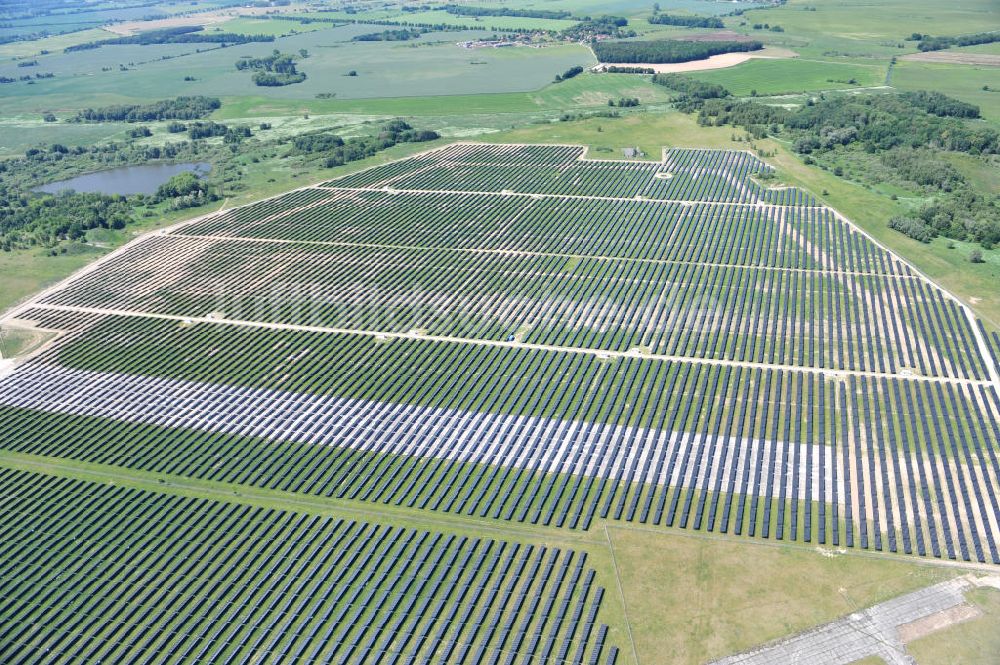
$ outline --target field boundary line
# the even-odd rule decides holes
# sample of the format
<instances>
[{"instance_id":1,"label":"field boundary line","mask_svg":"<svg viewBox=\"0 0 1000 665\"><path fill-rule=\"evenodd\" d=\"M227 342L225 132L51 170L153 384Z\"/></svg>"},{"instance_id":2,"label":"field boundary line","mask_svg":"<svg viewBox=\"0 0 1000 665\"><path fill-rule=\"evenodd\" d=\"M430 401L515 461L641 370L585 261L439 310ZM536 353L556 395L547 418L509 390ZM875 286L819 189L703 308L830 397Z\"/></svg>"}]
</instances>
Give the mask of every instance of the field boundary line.
<instances>
[{"instance_id":1,"label":"field boundary line","mask_svg":"<svg viewBox=\"0 0 1000 665\"><path fill-rule=\"evenodd\" d=\"M120 309L37 303L31 308L67 312L112 316L150 318L173 321L186 324L204 323L281 330L376 337L509 348L596 355L601 359L618 358L645 359L666 362L757 368L768 370L800 372L821 375L828 378L840 378L850 375L864 377L909 380L972 386L992 386L992 381L954 377L891 374L873 371L828 369L815 367L764 363L641 352L635 349L627 351L618 351L595 348L560 346L514 341L510 342L480 338L468 338L410 332L356 329L275 322L233 319L211 316L190 316Z\"/></svg>"},{"instance_id":2,"label":"field boundary line","mask_svg":"<svg viewBox=\"0 0 1000 665\"><path fill-rule=\"evenodd\" d=\"M616 583L622 603L623 614L626 630L628 634L629 641L632 647L633 657L637 665L640 663L628 615L627 601L620 575L613 543L610 534L608 525L604 524L603 529L607 542L609 551L611 556L612 567Z\"/></svg>"}]
</instances>

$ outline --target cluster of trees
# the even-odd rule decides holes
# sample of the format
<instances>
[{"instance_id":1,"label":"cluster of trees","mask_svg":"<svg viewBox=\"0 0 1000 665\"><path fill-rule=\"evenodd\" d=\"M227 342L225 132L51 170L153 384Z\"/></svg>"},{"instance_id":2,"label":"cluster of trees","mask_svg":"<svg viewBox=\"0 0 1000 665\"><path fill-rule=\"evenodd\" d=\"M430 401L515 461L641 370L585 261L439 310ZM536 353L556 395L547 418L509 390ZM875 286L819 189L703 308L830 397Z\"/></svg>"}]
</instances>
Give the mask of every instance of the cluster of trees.
<instances>
[{"instance_id":1,"label":"cluster of trees","mask_svg":"<svg viewBox=\"0 0 1000 665\"><path fill-rule=\"evenodd\" d=\"M655 74L655 69L646 67L620 66L611 65L606 67L603 71L610 73L639 74Z\"/></svg>"},{"instance_id":2,"label":"cluster of trees","mask_svg":"<svg viewBox=\"0 0 1000 665\"><path fill-rule=\"evenodd\" d=\"M899 216L893 216L887 224L889 228L897 231L909 237L924 243L930 243L938 234L929 226L918 219L909 217Z\"/></svg>"},{"instance_id":3,"label":"cluster of trees","mask_svg":"<svg viewBox=\"0 0 1000 665\"><path fill-rule=\"evenodd\" d=\"M964 181L963 175L950 163L939 157L939 153L931 149L902 147L886 151L880 155L879 159L882 166L895 171L904 180L914 183L927 190L950 192L960 187Z\"/></svg>"},{"instance_id":4,"label":"cluster of trees","mask_svg":"<svg viewBox=\"0 0 1000 665\"><path fill-rule=\"evenodd\" d=\"M717 84L706 83L684 75L672 73L660 73L652 76L652 82L680 93L674 102L678 109L684 112L691 112L701 109L706 100L724 98L729 96L729 91L722 86Z\"/></svg>"},{"instance_id":5,"label":"cluster of trees","mask_svg":"<svg viewBox=\"0 0 1000 665\"><path fill-rule=\"evenodd\" d=\"M973 119L980 117L980 110L978 106L955 99L935 91L915 91L903 93L903 98L913 105L923 109L927 112L942 117L952 117Z\"/></svg>"},{"instance_id":6,"label":"cluster of trees","mask_svg":"<svg viewBox=\"0 0 1000 665\"><path fill-rule=\"evenodd\" d=\"M918 49L925 52L930 51L942 50L957 46L958 47L969 46L992 43L1000 41L1000 31L956 36L948 36L934 37L925 34L913 33L908 40L919 41Z\"/></svg>"},{"instance_id":7,"label":"cluster of trees","mask_svg":"<svg viewBox=\"0 0 1000 665\"><path fill-rule=\"evenodd\" d=\"M231 141L251 136L250 128L244 126L240 127L232 128L224 124L211 121L205 122L197 122L182 126L181 132L186 130L190 139L195 140L221 136L229 138Z\"/></svg>"},{"instance_id":8,"label":"cluster of trees","mask_svg":"<svg viewBox=\"0 0 1000 665\"><path fill-rule=\"evenodd\" d=\"M420 131L407 131L399 133L384 132L375 137L358 137L349 139L341 146L333 150L326 158L324 164L328 169L372 156L381 151L403 142L415 142L435 140L440 137L437 133L429 130Z\"/></svg>"},{"instance_id":9,"label":"cluster of trees","mask_svg":"<svg viewBox=\"0 0 1000 665\"><path fill-rule=\"evenodd\" d=\"M756 23L751 26L755 30L769 30L773 32L784 32L783 26L777 25L771 25L767 23Z\"/></svg>"},{"instance_id":10,"label":"cluster of trees","mask_svg":"<svg viewBox=\"0 0 1000 665\"><path fill-rule=\"evenodd\" d=\"M755 138L764 138L770 133L777 133L781 124L787 120L789 112L782 107L765 105L746 100L740 100L729 97L706 100L700 105L698 119L699 124L716 126L731 125L740 126L746 129L749 134Z\"/></svg>"},{"instance_id":11,"label":"cluster of trees","mask_svg":"<svg viewBox=\"0 0 1000 665\"><path fill-rule=\"evenodd\" d=\"M560 35L565 39L580 40L593 40L599 36L621 38L634 37L636 33L631 30L626 30L628 23L626 18L618 16L601 16L601 17L586 19L561 31Z\"/></svg>"},{"instance_id":12,"label":"cluster of trees","mask_svg":"<svg viewBox=\"0 0 1000 665\"><path fill-rule=\"evenodd\" d=\"M340 136L324 131L318 131L296 136L292 140L293 151L303 154L310 154L330 151L343 145L344 141Z\"/></svg>"},{"instance_id":13,"label":"cluster of trees","mask_svg":"<svg viewBox=\"0 0 1000 665\"><path fill-rule=\"evenodd\" d=\"M968 115L964 104L955 100L936 101L933 108L939 112L953 107L958 117L940 116L929 111L923 100L929 98L937 99L934 92L917 97L896 95L844 96L822 100L818 103L808 104L789 116L785 126L801 134L794 147L800 152L807 153L857 142L869 153L879 152L898 147L919 148L925 146L946 150L976 154L1000 152L1000 138L997 131L984 126L968 125L960 120Z\"/></svg>"},{"instance_id":14,"label":"cluster of trees","mask_svg":"<svg viewBox=\"0 0 1000 665\"><path fill-rule=\"evenodd\" d=\"M640 101L639 98L631 98L623 97L616 100L612 99L608 99L608 106L621 108L636 107L640 105Z\"/></svg>"},{"instance_id":15,"label":"cluster of trees","mask_svg":"<svg viewBox=\"0 0 1000 665\"><path fill-rule=\"evenodd\" d=\"M573 78L584 72L584 68L581 66L575 66L570 68L561 74L557 74L554 79L555 82L559 82Z\"/></svg>"},{"instance_id":16,"label":"cluster of trees","mask_svg":"<svg viewBox=\"0 0 1000 665\"><path fill-rule=\"evenodd\" d=\"M84 237L87 230L98 228L121 229L133 220L131 206L124 197L99 194L87 194L68 191L56 194L27 194L4 184L0 184L0 249L7 251L39 245L49 246L61 240L78 240Z\"/></svg>"},{"instance_id":17,"label":"cluster of trees","mask_svg":"<svg viewBox=\"0 0 1000 665\"><path fill-rule=\"evenodd\" d=\"M96 49L103 46L116 45L145 45L187 43L205 43L238 44L257 42L274 42L274 36L262 34L251 35L238 33L203 32L202 26L182 26L144 32L132 35L87 42L69 46L63 50L67 53Z\"/></svg>"},{"instance_id":18,"label":"cluster of trees","mask_svg":"<svg viewBox=\"0 0 1000 665\"><path fill-rule=\"evenodd\" d=\"M922 242L928 242L939 235L958 240L979 242L988 249L1000 244L1000 197L982 194L967 186L947 197L939 197L913 214L893 217L888 223L889 227Z\"/></svg>"},{"instance_id":19,"label":"cluster of trees","mask_svg":"<svg viewBox=\"0 0 1000 665\"><path fill-rule=\"evenodd\" d=\"M697 28L713 28L720 29L726 27L721 19L714 17L688 16L665 14L655 14L647 20L652 24L667 25Z\"/></svg>"},{"instance_id":20,"label":"cluster of trees","mask_svg":"<svg viewBox=\"0 0 1000 665\"><path fill-rule=\"evenodd\" d=\"M172 177L166 182L159 186L154 197L155 203L170 200L170 208L177 210L200 206L220 198L205 181L192 172L183 172Z\"/></svg>"},{"instance_id":21,"label":"cluster of trees","mask_svg":"<svg viewBox=\"0 0 1000 665\"><path fill-rule=\"evenodd\" d=\"M479 17L483 16L551 19L568 19L573 16L569 11L526 9L515 9L503 7L482 7L448 4L438 8L454 15Z\"/></svg>"},{"instance_id":22,"label":"cluster of trees","mask_svg":"<svg viewBox=\"0 0 1000 665\"><path fill-rule=\"evenodd\" d=\"M596 56L601 62L618 63L672 63L693 61L724 53L754 51L764 47L760 41L711 41L657 40L655 41L606 41L595 43L593 47Z\"/></svg>"},{"instance_id":23,"label":"cluster of trees","mask_svg":"<svg viewBox=\"0 0 1000 665\"><path fill-rule=\"evenodd\" d=\"M620 117L620 113L616 110L599 110L601 111L596 111L577 113L564 113L559 118L559 122L568 122L592 118L616 118Z\"/></svg>"},{"instance_id":24,"label":"cluster of trees","mask_svg":"<svg viewBox=\"0 0 1000 665\"><path fill-rule=\"evenodd\" d=\"M253 57L244 57L236 62L236 68L241 71L248 70L254 71L252 79L256 85L266 87L275 87L289 85L302 82L306 79L306 74L297 70L295 55L283 53L275 48L271 55L257 58Z\"/></svg>"},{"instance_id":25,"label":"cluster of trees","mask_svg":"<svg viewBox=\"0 0 1000 665\"><path fill-rule=\"evenodd\" d=\"M299 135L293 139L291 154L320 155L324 160L324 165L329 168L364 159L399 143L431 141L440 137L438 133L430 130L417 130L404 121L396 120L381 127L376 136L358 137L345 139L325 131L320 131Z\"/></svg>"},{"instance_id":26,"label":"cluster of trees","mask_svg":"<svg viewBox=\"0 0 1000 665\"><path fill-rule=\"evenodd\" d=\"M387 30L380 32L362 34L353 37L352 41L405 41L418 38L425 32L421 29L399 29L395 30Z\"/></svg>"},{"instance_id":27,"label":"cluster of trees","mask_svg":"<svg viewBox=\"0 0 1000 665\"><path fill-rule=\"evenodd\" d=\"M73 120L77 122L109 122L113 121L136 122L144 122L175 119L184 120L203 118L222 106L218 98L199 96L182 96L171 100L165 100L143 105L116 105L94 109L90 108L80 111Z\"/></svg>"},{"instance_id":28,"label":"cluster of trees","mask_svg":"<svg viewBox=\"0 0 1000 665\"><path fill-rule=\"evenodd\" d=\"M682 75L658 74L652 80L682 93L677 105L688 111L697 111L699 123L720 126L729 124L742 127L756 138L779 132L787 134L797 152L804 154L808 164L818 161L837 164L838 156L855 154L851 161L862 166L875 158L871 171L907 187L934 195L933 202L913 213L892 218L889 227L925 243L937 236L979 242L988 248L1000 243L1000 196L977 192L942 154L949 151L978 155L1000 153L1000 138L995 130L965 121L979 116L979 108L936 92L917 92L894 95L846 96L808 101L803 107L793 111L748 100L734 100L724 88L703 83ZM841 176L842 170L838 164L833 173Z\"/></svg>"}]
</instances>

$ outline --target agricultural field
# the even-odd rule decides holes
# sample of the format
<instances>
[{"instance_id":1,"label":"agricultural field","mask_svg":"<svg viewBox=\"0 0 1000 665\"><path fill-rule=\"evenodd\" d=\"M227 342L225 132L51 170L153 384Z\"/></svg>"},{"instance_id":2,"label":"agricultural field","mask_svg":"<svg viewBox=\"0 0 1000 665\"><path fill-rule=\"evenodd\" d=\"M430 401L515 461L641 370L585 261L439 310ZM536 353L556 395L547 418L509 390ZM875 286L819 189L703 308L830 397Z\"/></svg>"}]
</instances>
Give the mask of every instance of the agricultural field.
<instances>
[{"instance_id":1,"label":"agricultural field","mask_svg":"<svg viewBox=\"0 0 1000 665\"><path fill-rule=\"evenodd\" d=\"M901 61L893 68L892 77L893 84L903 90L933 89L980 106L984 117L996 125L1000 125L1000 66L965 65L912 61Z\"/></svg>"},{"instance_id":2,"label":"agricultural field","mask_svg":"<svg viewBox=\"0 0 1000 665\"><path fill-rule=\"evenodd\" d=\"M485 32L429 32L416 41L398 43L352 42L352 37L384 29L374 25L346 25L292 35L273 42L242 44L222 49L213 44L116 45L98 48L82 59L78 53L55 53L39 57L37 69L55 76L32 85L7 84L5 106L40 113L43 109L63 107L75 95L77 104L101 105L102 100L153 99L180 94L243 97L262 92L245 72L237 71L234 64L240 57L268 55L276 46L295 53L304 48L309 54L298 66L309 76L303 83L267 91L275 99L311 100L323 92L341 99L384 97L389 90L395 96L494 93L536 90L552 80L554 75L572 66L596 63L589 50L579 45L557 44L541 48L463 50L456 42L488 36ZM13 77L24 73L13 60L0 63L0 76ZM525 72L525 62L532 62L531 72ZM345 76L353 69L358 76Z\"/></svg>"},{"instance_id":3,"label":"agricultural field","mask_svg":"<svg viewBox=\"0 0 1000 665\"><path fill-rule=\"evenodd\" d=\"M852 89L885 85L887 66L830 61L815 61L804 58L780 59L757 58L736 66L712 71L693 73L692 77L702 81L721 85L738 95L747 96L753 94L761 96L836 89Z\"/></svg>"}]
</instances>

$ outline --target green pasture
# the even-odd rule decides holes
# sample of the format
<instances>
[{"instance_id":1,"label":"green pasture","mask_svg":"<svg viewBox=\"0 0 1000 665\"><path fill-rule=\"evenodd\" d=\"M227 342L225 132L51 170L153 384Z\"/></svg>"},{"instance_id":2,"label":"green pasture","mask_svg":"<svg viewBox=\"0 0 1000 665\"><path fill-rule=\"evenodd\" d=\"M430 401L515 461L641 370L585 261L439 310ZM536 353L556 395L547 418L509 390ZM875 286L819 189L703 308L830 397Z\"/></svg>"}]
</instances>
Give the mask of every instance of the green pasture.
<instances>
[{"instance_id":1,"label":"green pasture","mask_svg":"<svg viewBox=\"0 0 1000 665\"><path fill-rule=\"evenodd\" d=\"M900 90L933 90L978 105L984 118L994 123L1000 123L1000 67L957 64L944 64L901 60L894 66L892 74L892 86ZM990 90L983 90L985 85Z\"/></svg>"},{"instance_id":2,"label":"green pasture","mask_svg":"<svg viewBox=\"0 0 1000 665\"><path fill-rule=\"evenodd\" d=\"M770 95L806 92L834 89L847 89L882 85L885 79L886 65L880 64L864 65L796 58L784 59L756 59L728 68L690 73L691 77L703 81L722 85L736 95L747 96L755 91L759 95Z\"/></svg>"},{"instance_id":3,"label":"green pasture","mask_svg":"<svg viewBox=\"0 0 1000 665\"><path fill-rule=\"evenodd\" d=\"M853 44L860 50L875 52L896 49L898 44L914 32L942 35L956 35L1000 28L1000 15L993 0L967 0L943 3L936 0L891 0L875 3L864 0L839 0L835 2L815 2L811 0L790 0L787 4L772 9L747 11L743 18L749 23L765 23L782 25L785 33L808 38L814 47L831 46L849 47ZM907 50L915 50L915 42L906 42Z\"/></svg>"},{"instance_id":4,"label":"green pasture","mask_svg":"<svg viewBox=\"0 0 1000 665\"><path fill-rule=\"evenodd\" d=\"M293 113L326 114L355 114L385 116L444 116L458 121L471 120L487 128L509 128L518 115L551 114L569 110L607 108L607 99L626 97L638 97L643 105L663 105L669 101L671 93L661 86L655 85L645 76L622 74L585 74L559 83L550 82L535 91L470 95L443 95L365 99L279 100L258 96L226 100L216 117L223 119L251 118L287 115Z\"/></svg>"},{"instance_id":5,"label":"green pasture","mask_svg":"<svg viewBox=\"0 0 1000 665\"><path fill-rule=\"evenodd\" d=\"M91 29L53 36L31 41L15 41L0 45L0 57L22 58L39 55L43 51L60 52L66 47L91 41L110 38L114 35L100 28Z\"/></svg>"},{"instance_id":6,"label":"green pasture","mask_svg":"<svg viewBox=\"0 0 1000 665\"><path fill-rule=\"evenodd\" d=\"M254 35L264 34L277 37L299 33L303 33L332 28L330 23L304 23L288 19L273 18L269 19L257 19L249 17L238 17L231 20L206 26L205 33L211 33L215 32Z\"/></svg>"},{"instance_id":7,"label":"green pasture","mask_svg":"<svg viewBox=\"0 0 1000 665\"><path fill-rule=\"evenodd\" d=\"M0 109L7 114L100 105L107 103L161 99L183 93L231 97L265 97L271 100L315 100L320 94L342 99L500 93L537 90L571 66L594 64L590 50L578 45L557 45L544 48L467 49L457 46L456 41L478 37L483 33L429 33L412 42L351 42L351 36L371 31L373 26L351 25L281 38L272 43L256 43L198 51L193 45L115 46L79 53L48 56L38 69L55 73L56 77L31 84L6 84ZM304 83L267 89L254 85L248 72L236 70L235 63L241 56L262 56L277 48L293 54L304 48L310 55L298 64L308 77ZM11 75L17 68L11 63L0 68L0 75ZM357 76L346 76L353 69Z\"/></svg>"},{"instance_id":8,"label":"green pasture","mask_svg":"<svg viewBox=\"0 0 1000 665\"><path fill-rule=\"evenodd\" d=\"M1000 651L1000 590L985 585L966 594L966 598L976 611L976 615L966 621L948 627L943 630L921 637L907 645L907 651L915 660L918 665L991 665Z\"/></svg>"}]
</instances>

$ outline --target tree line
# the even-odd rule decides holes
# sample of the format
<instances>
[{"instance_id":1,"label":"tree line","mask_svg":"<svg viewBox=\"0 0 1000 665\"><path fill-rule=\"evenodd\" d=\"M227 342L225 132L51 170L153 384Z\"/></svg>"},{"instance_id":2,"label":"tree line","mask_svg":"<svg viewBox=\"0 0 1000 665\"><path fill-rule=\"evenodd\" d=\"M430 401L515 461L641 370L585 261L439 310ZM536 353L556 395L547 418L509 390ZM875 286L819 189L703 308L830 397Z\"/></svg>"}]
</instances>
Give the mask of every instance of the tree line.
<instances>
[{"instance_id":1,"label":"tree line","mask_svg":"<svg viewBox=\"0 0 1000 665\"><path fill-rule=\"evenodd\" d=\"M581 66L575 66L568 69L561 74L557 74L554 79L554 82L559 82L573 78L584 72L584 68Z\"/></svg>"},{"instance_id":2,"label":"tree line","mask_svg":"<svg viewBox=\"0 0 1000 665\"><path fill-rule=\"evenodd\" d=\"M145 122L163 120L189 120L203 118L221 107L221 103L218 98L202 96L181 96L174 99L164 100L148 104L137 104L115 105L97 108L88 108L78 112L71 122L109 122L113 121L136 122Z\"/></svg>"},{"instance_id":3,"label":"tree line","mask_svg":"<svg viewBox=\"0 0 1000 665\"><path fill-rule=\"evenodd\" d=\"M352 37L352 41L366 42L377 41L406 41L419 38L426 31L416 28L414 29L409 29L387 30L380 32L362 34Z\"/></svg>"},{"instance_id":4,"label":"tree line","mask_svg":"<svg viewBox=\"0 0 1000 665\"><path fill-rule=\"evenodd\" d=\"M954 47L961 47L993 43L1000 41L1000 31L986 32L956 36L943 36L935 37L914 32L909 39L919 41L917 48L922 52L942 50Z\"/></svg>"},{"instance_id":5,"label":"tree line","mask_svg":"<svg viewBox=\"0 0 1000 665\"><path fill-rule=\"evenodd\" d=\"M220 33L202 33L202 26L181 26L177 27L150 31L127 36L93 41L69 46L64 49L65 53L96 49L104 46L115 45L148 45L186 43L208 43L239 44L257 42L274 42L274 36L262 34Z\"/></svg>"},{"instance_id":6,"label":"tree line","mask_svg":"<svg viewBox=\"0 0 1000 665\"><path fill-rule=\"evenodd\" d=\"M568 19L572 18L571 12L558 10L516 9L504 7L481 7L452 4L448 4L441 7L436 7L454 15L480 17L484 16L550 19Z\"/></svg>"},{"instance_id":7,"label":"tree line","mask_svg":"<svg viewBox=\"0 0 1000 665\"><path fill-rule=\"evenodd\" d=\"M697 28L711 28L720 29L726 27L721 19L714 17L688 16L665 14L655 14L647 19L650 24L667 25Z\"/></svg>"},{"instance_id":8,"label":"tree line","mask_svg":"<svg viewBox=\"0 0 1000 665\"><path fill-rule=\"evenodd\" d=\"M725 53L755 51L764 47L760 41L721 41L715 42L672 40L658 40L654 41L603 41L595 43L592 48L600 62L615 63L647 63L651 64L687 62Z\"/></svg>"},{"instance_id":9,"label":"tree line","mask_svg":"<svg viewBox=\"0 0 1000 665\"><path fill-rule=\"evenodd\" d=\"M381 127L375 136L343 138L323 130L300 135L293 139L291 154L314 155L320 157L327 169L370 157L381 151L400 143L432 141L440 137L438 133L430 130L417 130L402 120L394 120Z\"/></svg>"}]
</instances>

